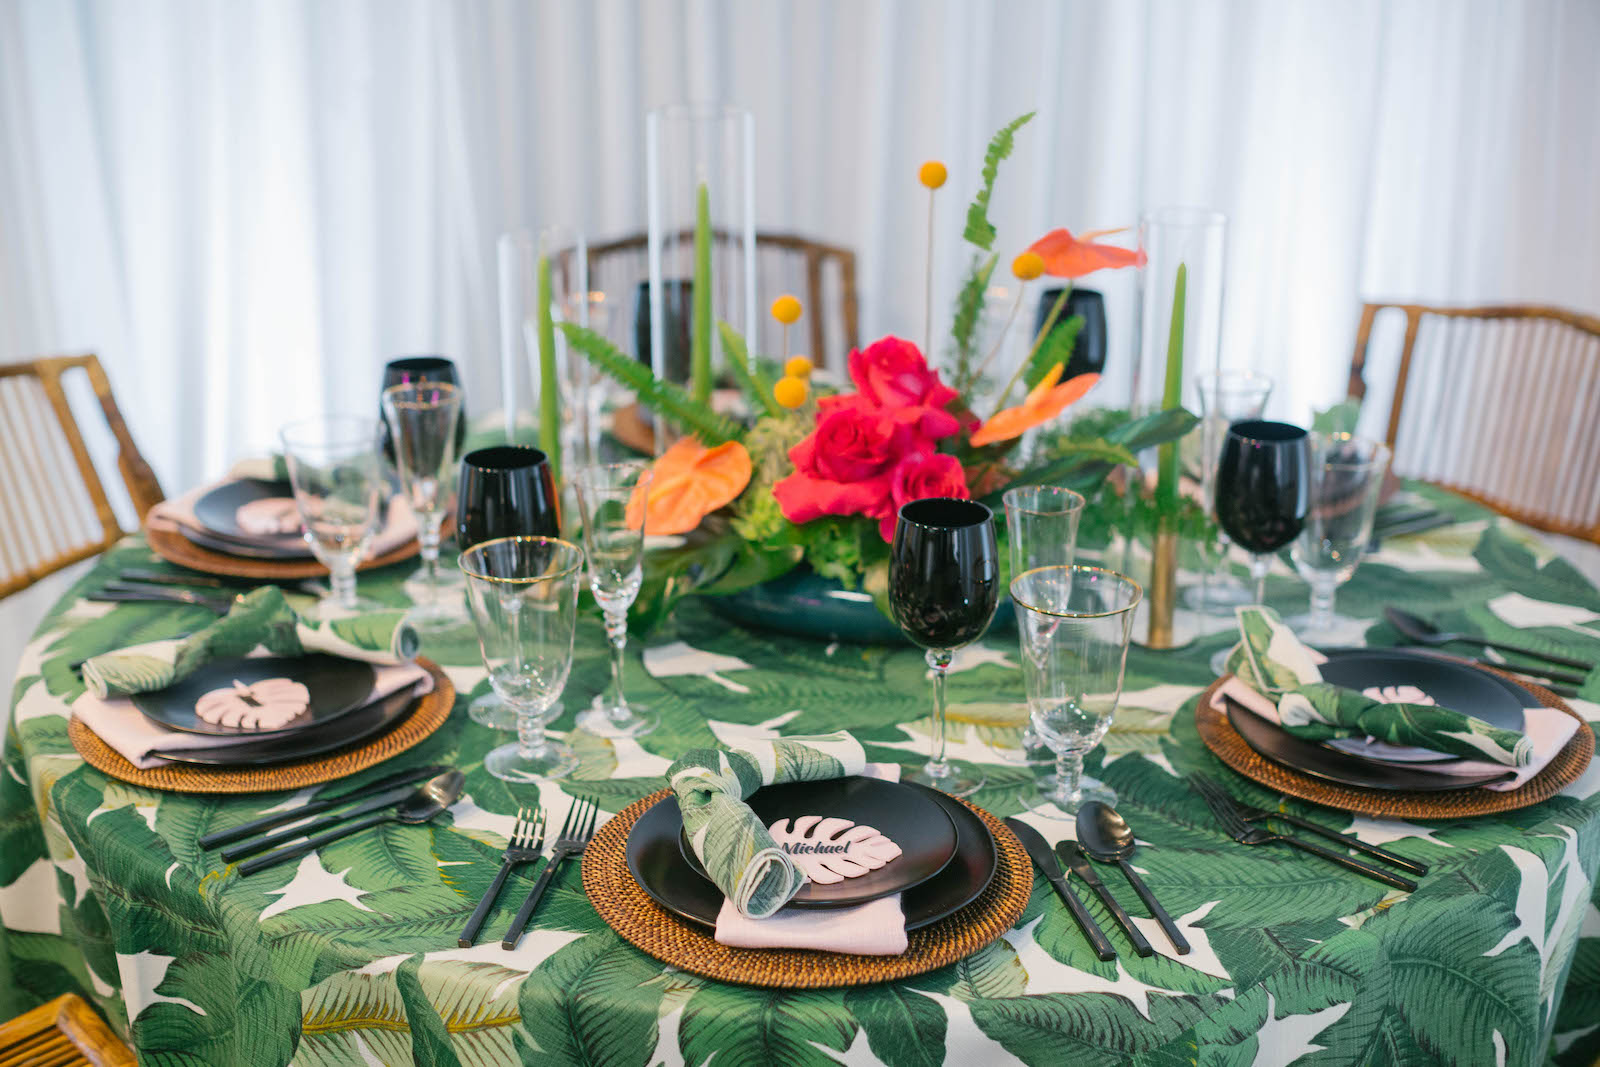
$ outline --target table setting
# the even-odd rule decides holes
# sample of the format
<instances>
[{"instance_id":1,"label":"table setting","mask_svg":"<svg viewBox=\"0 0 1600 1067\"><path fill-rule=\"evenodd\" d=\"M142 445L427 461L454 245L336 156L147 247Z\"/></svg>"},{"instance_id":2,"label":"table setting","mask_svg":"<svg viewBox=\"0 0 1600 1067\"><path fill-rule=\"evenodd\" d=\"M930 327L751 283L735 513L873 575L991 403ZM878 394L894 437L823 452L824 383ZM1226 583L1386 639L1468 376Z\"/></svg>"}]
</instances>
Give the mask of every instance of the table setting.
<instances>
[{"instance_id":1,"label":"table setting","mask_svg":"<svg viewBox=\"0 0 1600 1067\"><path fill-rule=\"evenodd\" d=\"M800 302L773 302L781 349L755 352L754 300L713 285L711 245L748 185L712 173L673 202L687 224L637 296L657 358L621 352L597 327L590 283L546 236L507 245L505 382L524 370L541 384L537 420L471 421L459 370L444 356L403 356L385 366L377 406L286 422L275 451L156 508L46 615L20 663L0 784L0 958L15 1002L80 991L152 1062L779 1063L1579 1062L1600 1012L1600 775L1591 764L1600 705L1600 593L1524 528L1465 498L1390 474L1388 448L1347 430L1266 420L1271 378L1220 369L1219 226L1210 213L1150 216L1135 235L1050 231L1010 262L1018 297L998 335L953 312L953 343L888 336L855 351L833 381L788 346ZM1145 270L1144 396L1121 408L1102 396L1105 314L1093 360L1074 347L1088 322L1079 278ZM985 205L1026 115L994 136L966 230L979 299L1000 259ZM1032 333L1005 344L1026 292L1039 298ZM620 409L631 411L633 449L595 427ZM931 161L916 176L930 208L950 175ZM689 291L682 331L661 324L674 287Z\"/></svg>"}]
</instances>

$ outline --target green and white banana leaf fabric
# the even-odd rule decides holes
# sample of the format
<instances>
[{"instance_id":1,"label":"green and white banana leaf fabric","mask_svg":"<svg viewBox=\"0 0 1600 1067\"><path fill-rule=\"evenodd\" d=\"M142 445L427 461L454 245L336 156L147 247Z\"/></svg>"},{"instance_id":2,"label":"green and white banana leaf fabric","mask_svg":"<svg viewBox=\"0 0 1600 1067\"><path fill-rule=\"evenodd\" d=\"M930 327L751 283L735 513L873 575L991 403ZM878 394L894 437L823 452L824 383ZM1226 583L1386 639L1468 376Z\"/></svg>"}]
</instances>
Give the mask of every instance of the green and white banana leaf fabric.
<instances>
[{"instance_id":1,"label":"green and white banana leaf fabric","mask_svg":"<svg viewBox=\"0 0 1600 1067\"><path fill-rule=\"evenodd\" d=\"M1111 785L1141 844L1133 860L1195 949L1174 957L1122 878L1104 880L1151 937L1159 955L1138 958L1096 898L1081 895L1121 954L1101 963L1042 877L1017 927L969 959L908 981L845 989L776 991L709 982L640 953L601 922L584 895L578 862L560 871L515 952L498 942L540 869L518 868L497 900L478 946L460 950L455 940L496 872L519 806L541 804L556 828L575 799L592 799L608 814L664 786L670 766L689 752L849 731L870 761L920 767L930 743L927 667L916 650L806 641L732 626L702 602L689 602L629 651L628 693L660 714L658 729L642 738L605 739L575 729L575 716L609 683L609 655L598 613L582 621L563 713L551 724L582 757L575 776L543 787L507 785L483 771L483 756L506 736L472 723L462 706L429 741L335 790L418 764L451 763L467 775L464 796L432 825L375 827L290 864L243 877L197 839L313 795L313 791L230 798L165 794L120 784L84 765L67 741L67 708L84 690L71 664L115 649L173 638L211 621L200 607L85 602L81 596L123 567L152 565L148 549L129 538L41 623L19 666L0 778L0 1019L67 991L80 992L132 1042L145 1065L586 1065L590 1067L1087 1064L1185 1065L1592 1064L1600 1053L1600 913L1593 904L1600 857L1600 765L1556 797L1530 809L1480 819L1421 822L1359 818L1293 801L1231 775L1203 747L1192 718L1211 655L1237 641L1232 619L1181 651L1129 650L1125 693L1108 736L1088 757L1089 774ZM1451 629L1471 629L1591 661L1600 660L1600 592L1521 528L1429 489L1419 493L1464 521L1382 546L1341 591L1341 610L1362 621L1351 640L1396 644L1381 608L1397 602ZM1038 800L1031 768L1016 758L1024 707L1015 636L994 632L959 656L949 677L951 757L978 765L988 780L972 801L997 815L1023 818L1053 842L1072 835L1072 823ZM1220 831L1183 779L1197 770L1221 777L1242 800L1303 815L1431 865L1417 892L1405 895L1287 848L1242 848ZM464 703L488 688L471 633L428 634L423 652L446 667ZM404 566L362 574L362 594L403 609ZM1268 578L1268 602L1286 614L1305 605L1306 586L1281 566ZM1600 679L1592 675L1573 707L1600 719Z\"/></svg>"},{"instance_id":2,"label":"green and white banana leaf fabric","mask_svg":"<svg viewBox=\"0 0 1600 1067\"><path fill-rule=\"evenodd\" d=\"M844 731L831 734L748 740L728 748L691 750L669 767L666 779L676 795L690 844L715 883L741 915L759 919L772 915L804 887L805 876L744 801L760 787L781 783L829 779L861 774L867 762L860 742Z\"/></svg>"},{"instance_id":3,"label":"green and white banana leaf fabric","mask_svg":"<svg viewBox=\"0 0 1600 1067\"><path fill-rule=\"evenodd\" d=\"M1278 724L1288 733L1313 742L1343 737L1370 737L1393 745L1423 748L1468 759L1486 760L1512 767L1524 767L1533 759L1533 743L1526 734L1496 727L1469 714L1436 705L1375 699L1360 692L1323 681L1319 667L1322 657L1305 647L1271 607L1253 605L1236 608L1240 641L1228 657L1227 669L1243 684L1275 704Z\"/></svg>"},{"instance_id":4,"label":"green and white banana leaf fabric","mask_svg":"<svg viewBox=\"0 0 1600 1067\"><path fill-rule=\"evenodd\" d=\"M241 597L225 616L184 638L156 640L93 656L83 663L84 685L102 699L158 690L177 683L212 661L238 658L255 653L289 656L320 653L379 664L395 664L416 658L421 641L402 610L376 612L325 621L306 620L289 605L281 588L264 585Z\"/></svg>"}]
</instances>

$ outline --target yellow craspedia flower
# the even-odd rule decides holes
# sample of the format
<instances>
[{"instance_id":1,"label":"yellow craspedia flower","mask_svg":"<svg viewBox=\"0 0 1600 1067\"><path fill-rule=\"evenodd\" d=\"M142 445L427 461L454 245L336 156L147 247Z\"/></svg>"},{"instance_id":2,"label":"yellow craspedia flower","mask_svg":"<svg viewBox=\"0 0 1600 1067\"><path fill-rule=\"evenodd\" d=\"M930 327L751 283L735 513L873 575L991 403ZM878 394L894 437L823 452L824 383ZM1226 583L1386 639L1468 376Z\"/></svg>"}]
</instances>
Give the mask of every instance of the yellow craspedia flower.
<instances>
[{"instance_id":1,"label":"yellow craspedia flower","mask_svg":"<svg viewBox=\"0 0 1600 1067\"><path fill-rule=\"evenodd\" d=\"M808 384L803 378L787 376L778 381L775 385L773 391L775 399L780 406L792 410L800 407L806 402L808 395Z\"/></svg>"},{"instance_id":2,"label":"yellow craspedia flower","mask_svg":"<svg viewBox=\"0 0 1600 1067\"><path fill-rule=\"evenodd\" d=\"M774 319L785 325L792 325L800 318L802 311L802 306L799 300L792 295L785 294L773 301L770 311Z\"/></svg>"},{"instance_id":3,"label":"yellow craspedia flower","mask_svg":"<svg viewBox=\"0 0 1600 1067\"><path fill-rule=\"evenodd\" d=\"M941 162L934 160L923 163L919 170L919 182L930 189L936 189L945 184L948 176L947 167Z\"/></svg>"},{"instance_id":4,"label":"yellow craspedia flower","mask_svg":"<svg viewBox=\"0 0 1600 1067\"><path fill-rule=\"evenodd\" d=\"M1042 256L1036 252L1029 250L1021 253L1013 260L1012 271L1016 278L1023 281L1030 281L1036 279L1042 275L1045 266Z\"/></svg>"},{"instance_id":5,"label":"yellow craspedia flower","mask_svg":"<svg viewBox=\"0 0 1600 1067\"><path fill-rule=\"evenodd\" d=\"M788 359L784 366L785 376L802 379L806 379L810 376L814 368L813 362L808 358L802 355L798 355Z\"/></svg>"}]
</instances>

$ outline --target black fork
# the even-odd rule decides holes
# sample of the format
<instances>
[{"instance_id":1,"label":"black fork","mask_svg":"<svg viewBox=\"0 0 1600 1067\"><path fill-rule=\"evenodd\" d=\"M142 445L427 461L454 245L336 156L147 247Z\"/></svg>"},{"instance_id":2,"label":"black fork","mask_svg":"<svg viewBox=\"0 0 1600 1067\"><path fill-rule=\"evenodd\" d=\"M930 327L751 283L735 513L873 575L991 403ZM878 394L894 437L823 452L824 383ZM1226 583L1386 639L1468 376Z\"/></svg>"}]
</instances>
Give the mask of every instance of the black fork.
<instances>
[{"instance_id":1,"label":"black fork","mask_svg":"<svg viewBox=\"0 0 1600 1067\"><path fill-rule=\"evenodd\" d=\"M502 942L502 948L509 950L514 949L545 890L559 867L569 856L581 854L595 831L599 805L595 801L579 799L573 803L555 841L552 855L515 917Z\"/></svg>"},{"instance_id":2,"label":"black fork","mask_svg":"<svg viewBox=\"0 0 1600 1067\"><path fill-rule=\"evenodd\" d=\"M1238 842L1249 846L1282 843L1317 856L1395 888L1413 892L1417 887L1415 882L1317 844L1247 824L1227 794L1209 794L1203 790L1196 788L1198 794L1229 837Z\"/></svg>"},{"instance_id":3,"label":"black fork","mask_svg":"<svg viewBox=\"0 0 1600 1067\"><path fill-rule=\"evenodd\" d=\"M501 868L483 896L458 939L458 946L462 948L471 947L493 904L513 868L521 863L534 861L539 857L545 835L545 813L542 807L530 815L527 808L519 808L517 819L507 843Z\"/></svg>"}]
</instances>

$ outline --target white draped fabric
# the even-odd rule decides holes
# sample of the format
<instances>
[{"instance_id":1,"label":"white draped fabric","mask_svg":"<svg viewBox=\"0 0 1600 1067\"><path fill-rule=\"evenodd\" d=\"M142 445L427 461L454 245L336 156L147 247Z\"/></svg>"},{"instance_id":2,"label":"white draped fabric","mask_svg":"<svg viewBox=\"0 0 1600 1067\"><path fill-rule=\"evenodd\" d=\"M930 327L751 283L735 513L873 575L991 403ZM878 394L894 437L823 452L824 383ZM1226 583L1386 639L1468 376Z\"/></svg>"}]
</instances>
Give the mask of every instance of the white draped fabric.
<instances>
[{"instance_id":1,"label":"white draped fabric","mask_svg":"<svg viewBox=\"0 0 1600 1067\"><path fill-rule=\"evenodd\" d=\"M1600 119L1600 5L1585 1L1411 0L1324 3L1011 0L597 0L335 0L0 0L0 360L87 348L102 355L141 446L170 488L219 472L240 452L269 444L281 421L325 408L373 409L379 364L397 354L439 350L464 362L476 411L499 407L494 238L511 227L567 222L603 238L644 228L643 116L650 107L691 98L735 100L755 112L758 227L794 230L858 249L864 335L921 333L925 210L915 168L927 157L948 161L952 179L937 201L936 322L942 321L968 258L958 234L987 137L1016 113L1037 109L994 198L1003 261L1045 230L1131 224L1145 207L1183 202L1219 208L1231 218L1222 359L1277 375L1276 413L1299 419L1341 395L1362 295L1468 302L1533 299L1594 311L1600 301ZM1113 346L1111 400L1125 381L1134 317L1132 279L1106 278Z\"/></svg>"}]
</instances>

